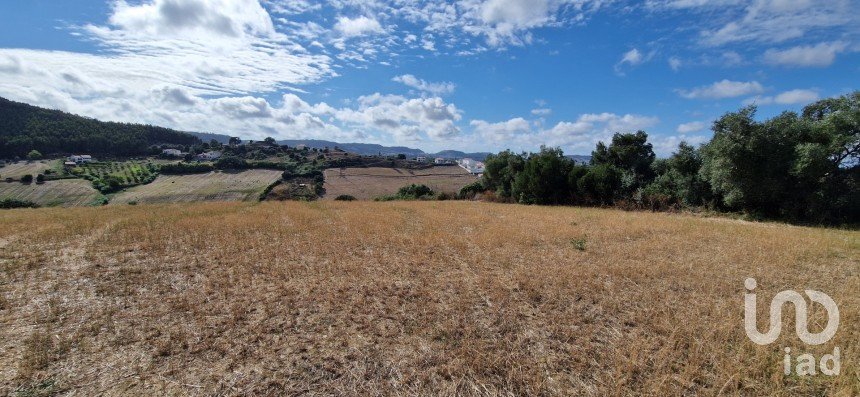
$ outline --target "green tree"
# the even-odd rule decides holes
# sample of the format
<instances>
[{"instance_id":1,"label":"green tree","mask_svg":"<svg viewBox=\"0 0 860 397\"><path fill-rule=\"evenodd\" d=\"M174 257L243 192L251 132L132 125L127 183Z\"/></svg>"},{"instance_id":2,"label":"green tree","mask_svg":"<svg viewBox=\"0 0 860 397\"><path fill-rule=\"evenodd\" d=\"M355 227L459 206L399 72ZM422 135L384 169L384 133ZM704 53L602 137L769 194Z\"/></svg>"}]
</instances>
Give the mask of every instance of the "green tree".
<instances>
[{"instance_id":1,"label":"green tree","mask_svg":"<svg viewBox=\"0 0 860 397\"><path fill-rule=\"evenodd\" d=\"M621 171L611 164L604 163L590 166L587 171L577 182L577 189L583 196L585 202L589 204L594 204L607 205L613 203L621 187Z\"/></svg>"},{"instance_id":2,"label":"green tree","mask_svg":"<svg viewBox=\"0 0 860 397\"><path fill-rule=\"evenodd\" d=\"M483 184L486 189L495 191L497 195L504 198L508 198L512 197L512 186L517 174L523 171L525 164L525 156L507 150L494 155L489 155L484 162L485 166L483 177Z\"/></svg>"},{"instance_id":3,"label":"green tree","mask_svg":"<svg viewBox=\"0 0 860 397\"><path fill-rule=\"evenodd\" d=\"M37 160L43 158L42 153L36 150L31 150L27 155L27 159L30 160Z\"/></svg>"},{"instance_id":4,"label":"green tree","mask_svg":"<svg viewBox=\"0 0 860 397\"><path fill-rule=\"evenodd\" d=\"M621 178L623 194L628 195L650 182L655 176L651 166L656 157L651 144L647 142L648 134L642 130L635 133L615 133L608 147L600 141L592 155L592 165L609 164L622 172Z\"/></svg>"},{"instance_id":5,"label":"green tree","mask_svg":"<svg viewBox=\"0 0 860 397\"><path fill-rule=\"evenodd\" d=\"M558 148L548 148L542 146L540 152L530 155L525 163L523 170L515 176L511 189L512 196L519 202L526 204L562 204L570 202L568 176L573 165L572 161L564 157L562 150Z\"/></svg>"}]
</instances>

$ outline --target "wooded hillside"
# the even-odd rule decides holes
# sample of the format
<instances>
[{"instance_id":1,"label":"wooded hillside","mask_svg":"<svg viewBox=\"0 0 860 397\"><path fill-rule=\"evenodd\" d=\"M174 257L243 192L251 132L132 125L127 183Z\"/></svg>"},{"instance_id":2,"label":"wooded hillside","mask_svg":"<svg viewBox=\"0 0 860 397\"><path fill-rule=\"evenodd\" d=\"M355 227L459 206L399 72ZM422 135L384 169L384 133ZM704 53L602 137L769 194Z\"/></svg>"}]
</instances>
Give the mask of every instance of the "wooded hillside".
<instances>
[{"instance_id":1,"label":"wooded hillside","mask_svg":"<svg viewBox=\"0 0 860 397\"><path fill-rule=\"evenodd\" d=\"M0 98L0 158L24 157L32 149L47 155L52 154L83 153L98 155L108 154L115 155L139 155L148 153L150 146L160 144L172 144L187 145L201 143L200 139L189 134L166 128L146 125L109 122L104 122L59 111L46 109Z\"/></svg>"}]
</instances>

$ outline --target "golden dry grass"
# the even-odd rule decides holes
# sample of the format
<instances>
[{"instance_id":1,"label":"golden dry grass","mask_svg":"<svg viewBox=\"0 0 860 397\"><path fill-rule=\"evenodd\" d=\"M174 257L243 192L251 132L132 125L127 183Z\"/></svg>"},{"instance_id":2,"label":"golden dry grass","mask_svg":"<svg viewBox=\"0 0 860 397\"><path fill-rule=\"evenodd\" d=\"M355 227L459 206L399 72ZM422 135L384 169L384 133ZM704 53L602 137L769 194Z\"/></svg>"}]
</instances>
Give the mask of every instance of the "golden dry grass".
<instances>
[{"instance_id":1,"label":"golden dry grass","mask_svg":"<svg viewBox=\"0 0 860 397\"><path fill-rule=\"evenodd\" d=\"M266 202L4 211L0 215L0 393L64 393L78 395L506 395L584 396L627 395L860 395L860 233L651 213L458 202L270 203ZM743 333L743 279L756 276L761 303L782 289L816 289L827 293L838 302L843 321L834 341L820 347L806 347L794 336L791 315L778 343L763 348L751 343ZM819 354L838 346L842 349L842 376L784 377L781 372L782 347ZM821 309L812 318L823 327Z\"/></svg>"},{"instance_id":2,"label":"golden dry grass","mask_svg":"<svg viewBox=\"0 0 860 397\"><path fill-rule=\"evenodd\" d=\"M360 200L371 200L378 197L397 193L399 188L412 184L423 184L440 193L456 194L463 187L478 180L475 176L471 175L462 168L457 166L443 166L419 170L374 167L362 168L329 169L325 171L325 199L333 199L340 195L350 195Z\"/></svg>"},{"instance_id":3,"label":"golden dry grass","mask_svg":"<svg viewBox=\"0 0 860 397\"><path fill-rule=\"evenodd\" d=\"M166 203L212 201L243 201L256 200L265 188L281 177L282 171L254 169L242 171L219 171L201 174L179 175L161 175L149 184L134 187L117 194L110 203L125 204L130 202L147 203Z\"/></svg>"}]
</instances>

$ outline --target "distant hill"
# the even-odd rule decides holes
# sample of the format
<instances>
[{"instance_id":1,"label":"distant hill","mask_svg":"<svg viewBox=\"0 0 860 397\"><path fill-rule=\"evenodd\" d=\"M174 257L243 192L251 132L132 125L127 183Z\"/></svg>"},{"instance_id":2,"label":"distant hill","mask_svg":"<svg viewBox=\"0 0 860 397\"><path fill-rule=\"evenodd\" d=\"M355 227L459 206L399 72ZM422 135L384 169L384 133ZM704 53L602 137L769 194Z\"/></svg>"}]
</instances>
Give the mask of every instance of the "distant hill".
<instances>
[{"instance_id":1,"label":"distant hill","mask_svg":"<svg viewBox=\"0 0 860 397\"><path fill-rule=\"evenodd\" d=\"M324 140L297 139L299 140L282 140L278 143L293 146L303 144L313 148L332 148L337 147L348 152L355 153L361 155L392 155L403 154L409 157L423 156L434 157L439 157L448 159L461 158L472 158L478 160L484 160L489 153L480 152L476 153L469 153L452 150L446 150L436 153L427 153L422 150L413 148L398 146L385 146L376 144L358 143L342 143Z\"/></svg>"},{"instance_id":2,"label":"distant hill","mask_svg":"<svg viewBox=\"0 0 860 397\"><path fill-rule=\"evenodd\" d=\"M0 98L0 158L25 157L29 151L36 150L45 155L76 153L83 153L97 155L138 155L147 154L151 145L166 144L187 145L201 143L200 139L190 134L166 128L147 125L108 122L104 122L55 110L51 110Z\"/></svg>"},{"instance_id":3,"label":"distant hill","mask_svg":"<svg viewBox=\"0 0 860 397\"><path fill-rule=\"evenodd\" d=\"M187 133L199 138L204 142L209 142L214 140L222 144L228 144L231 136L227 135L212 133L190 132Z\"/></svg>"},{"instance_id":4,"label":"distant hill","mask_svg":"<svg viewBox=\"0 0 860 397\"><path fill-rule=\"evenodd\" d=\"M566 157L581 165L586 165L590 164L591 160L591 156L589 155L568 155L564 157Z\"/></svg>"}]
</instances>

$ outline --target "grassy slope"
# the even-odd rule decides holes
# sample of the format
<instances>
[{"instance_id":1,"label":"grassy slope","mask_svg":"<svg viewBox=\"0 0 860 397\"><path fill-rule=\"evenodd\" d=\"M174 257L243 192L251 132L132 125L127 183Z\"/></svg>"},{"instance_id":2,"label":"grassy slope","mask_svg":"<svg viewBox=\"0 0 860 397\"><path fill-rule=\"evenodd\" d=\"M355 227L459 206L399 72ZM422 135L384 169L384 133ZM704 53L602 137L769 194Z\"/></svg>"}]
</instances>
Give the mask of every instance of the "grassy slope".
<instances>
[{"instance_id":1,"label":"grassy slope","mask_svg":"<svg viewBox=\"0 0 860 397\"><path fill-rule=\"evenodd\" d=\"M134 187L118 194L110 201L114 203L127 203L133 201L141 203L159 203L205 201L240 201L255 200L262 191L281 176L282 172L273 170L247 170L239 172L215 172L203 174L181 175L161 175L150 184Z\"/></svg>"},{"instance_id":2,"label":"grassy slope","mask_svg":"<svg viewBox=\"0 0 860 397\"><path fill-rule=\"evenodd\" d=\"M455 202L316 203L209 204L4 211L0 235L0 395L27 385L85 395L246 394L573 395L761 395L860 394L860 294L860 233L649 213ZM818 347L804 347L787 324L778 343L765 347L754 346L743 333L743 279L757 277L761 303L783 289L818 289L838 301L843 321L834 342ZM842 376L801 379L781 376L782 347L822 354L836 345L842 347ZM586 241L584 252L571 242L580 238Z\"/></svg>"},{"instance_id":3,"label":"grassy slope","mask_svg":"<svg viewBox=\"0 0 860 397\"><path fill-rule=\"evenodd\" d=\"M79 179L65 180L47 181L41 184L34 183L28 184L23 184L19 182L0 182L0 199L9 198L26 201L31 201L41 206L60 206L67 207L92 205L103 196L93 188L91 182Z\"/></svg>"},{"instance_id":4,"label":"grassy slope","mask_svg":"<svg viewBox=\"0 0 860 397\"><path fill-rule=\"evenodd\" d=\"M419 170L398 169L373 167L365 168L329 169L325 171L325 185L326 193L325 198L332 199L340 195L347 194L362 200L369 200L380 196L395 194L399 188L411 184L425 184L435 191L456 194L463 187L476 181L476 177L469 174L463 168L455 166L445 166Z\"/></svg>"},{"instance_id":5,"label":"grassy slope","mask_svg":"<svg viewBox=\"0 0 860 397\"><path fill-rule=\"evenodd\" d=\"M33 175L34 179L37 174L42 173L46 170L53 168L57 160L46 160L42 161L32 161L34 162L22 161L8 164L3 167L0 167L0 179L4 180L9 177L16 179L16 180L25 175Z\"/></svg>"}]
</instances>

